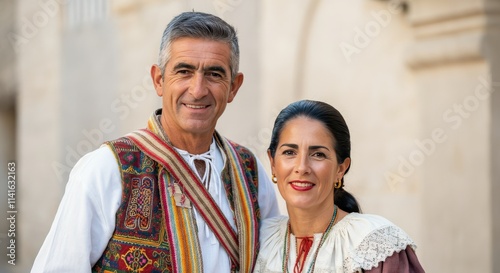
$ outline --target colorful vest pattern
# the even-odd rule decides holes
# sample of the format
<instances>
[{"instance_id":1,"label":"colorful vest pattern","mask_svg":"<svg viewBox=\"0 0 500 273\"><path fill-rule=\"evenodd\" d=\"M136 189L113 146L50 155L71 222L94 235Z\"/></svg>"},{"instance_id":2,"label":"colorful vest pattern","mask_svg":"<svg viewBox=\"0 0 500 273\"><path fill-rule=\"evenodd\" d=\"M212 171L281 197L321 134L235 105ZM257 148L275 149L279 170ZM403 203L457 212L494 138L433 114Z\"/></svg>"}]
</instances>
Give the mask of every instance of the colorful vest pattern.
<instances>
[{"instance_id":1,"label":"colorful vest pattern","mask_svg":"<svg viewBox=\"0 0 500 273\"><path fill-rule=\"evenodd\" d=\"M137 272L165 273L170 272L199 272L202 264L190 264L174 267L175 263L172 260L170 242L167 228L175 227L175 233L183 236L183 231L194 227L186 225L181 217L168 221L176 223L165 224L165 209L172 210L179 210L184 209L174 206L164 209L162 205L158 180L160 165L141 151L127 138L121 138L113 141L107 142L116 156L121 173L123 190L121 204L116 214L115 230L102 255L93 268L92 272L116 273ZM245 148L229 141L237 152L240 160L243 164L246 186L249 190L254 209L253 213L260 219L257 188L258 184L257 163L252 153ZM234 204L231 180L226 161L226 166L222 172L221 177L231 206L234 212ZM198 241L196 237L192 242L188 242L184 245L197 245L186 251L201 256ZM192 216L192 210L188 210L188 215ZM231 270L237 272L238 267ZM253 255L257 256L257 252Z\"/></svg>"}]
</instances>

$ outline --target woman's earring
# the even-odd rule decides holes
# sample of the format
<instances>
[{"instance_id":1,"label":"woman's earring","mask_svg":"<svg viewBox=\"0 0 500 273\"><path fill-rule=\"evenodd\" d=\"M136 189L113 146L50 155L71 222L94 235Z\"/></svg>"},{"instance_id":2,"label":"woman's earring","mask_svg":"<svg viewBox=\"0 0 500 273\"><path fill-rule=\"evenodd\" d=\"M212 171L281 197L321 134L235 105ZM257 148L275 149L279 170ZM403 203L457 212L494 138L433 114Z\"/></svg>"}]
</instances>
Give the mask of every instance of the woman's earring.
<instances>
[{"instance_id":1,"label":"woman's earring","mask_svg":"<svg viewBox=\"0 0 500 273\"><path fill-rule=\"evenodd\" d=\"M272 176L272 180L274 184L275 183L276 185L277 181L277 178L274 173Z\"/></svg>"},{"instance_id":2,"label":"woman's earring","mask_svg":"<svg viewBox=\"0 0 500 273\"><path fill-rule=\"evenodd\" d=\"M343 183L341 179L339 178L337 182L335 183L334 187L337 189L341 188L343 185Z\"/></svg>"}]
</instances>

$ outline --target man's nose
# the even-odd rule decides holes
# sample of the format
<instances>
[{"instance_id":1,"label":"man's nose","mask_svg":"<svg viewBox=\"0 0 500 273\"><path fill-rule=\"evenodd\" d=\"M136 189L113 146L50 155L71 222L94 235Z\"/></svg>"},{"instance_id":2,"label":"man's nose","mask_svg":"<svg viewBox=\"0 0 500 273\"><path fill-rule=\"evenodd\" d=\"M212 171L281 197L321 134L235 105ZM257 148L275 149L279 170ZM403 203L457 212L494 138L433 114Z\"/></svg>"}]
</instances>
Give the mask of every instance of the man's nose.
<instances>
[{"instance_id":1,"label":"man's nose","mask_svg":"<svg viewBox=\"0 0 500 273\"><path fill-rule=\"evenodd\" d=\"M191 79L189 90L190 94L196 99L199 99L205 96L208 92L207 86L206 83L203 73L194 73L193 77Z\"/></svg>"}]
</instances>

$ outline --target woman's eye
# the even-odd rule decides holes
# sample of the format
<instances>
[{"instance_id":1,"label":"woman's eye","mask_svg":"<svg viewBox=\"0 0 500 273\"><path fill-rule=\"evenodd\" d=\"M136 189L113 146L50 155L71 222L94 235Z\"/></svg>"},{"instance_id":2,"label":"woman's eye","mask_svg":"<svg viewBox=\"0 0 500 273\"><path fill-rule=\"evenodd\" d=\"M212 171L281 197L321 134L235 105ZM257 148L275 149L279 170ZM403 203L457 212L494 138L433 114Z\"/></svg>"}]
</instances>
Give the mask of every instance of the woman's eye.
<instances>
[{"instance_id":1,"label":"woman's eye","mask_svg":"<svg viewBox=\"0 0 500 273\"><path fill-rule=\"evenodd\" d=\"M312 154L313 157L320 158L326 158L326 154L322 152L316 152Z\"/></svg>"},{"instance_id":2,"label":"woman's eye","mask_svg":"<svg viewBox=\"0 0 500 273\"><path fill-rule=\"evenodd\" d=\"M294 155L295 154L293 150L286 150L281 154L286 155Z\"/></svg>"}]
</instances>

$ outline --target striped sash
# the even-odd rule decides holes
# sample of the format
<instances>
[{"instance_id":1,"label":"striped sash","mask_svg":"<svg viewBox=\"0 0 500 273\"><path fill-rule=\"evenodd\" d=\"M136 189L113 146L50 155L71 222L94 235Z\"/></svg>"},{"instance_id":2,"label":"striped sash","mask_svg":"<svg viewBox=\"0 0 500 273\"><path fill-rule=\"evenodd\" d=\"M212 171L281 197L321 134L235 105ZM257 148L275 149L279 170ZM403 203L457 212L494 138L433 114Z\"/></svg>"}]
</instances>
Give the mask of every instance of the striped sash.
<instances>
[{"instance_id":1,"label":"striped sash","mask_svg":"<svg viewBox=\"0 0 500 273\"><path fill-rule=\"evenodd\" d=\"M245 182L245 176L238 159L237 153L229 142L224 139L224 147L229 160L234 202L235 218L239 236L235 232L210 194L205 188L196 175L174 148L149 130L144 129L130 133L126 136L141 150L148 156L162 165L183 189L185 194L206 222L228 254L234 267L241 272L251 272L255 261L258 243L258 227L253 203Z\"/></svg>"}]
</instances>

